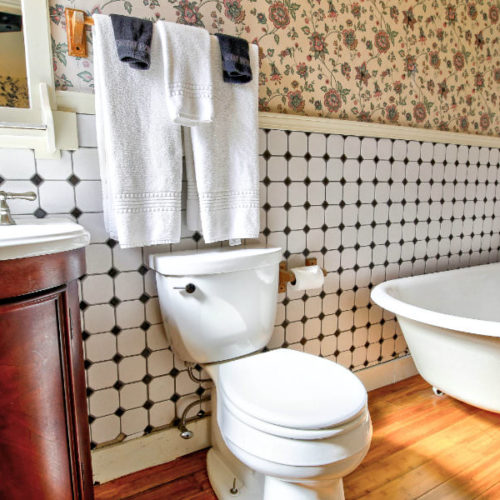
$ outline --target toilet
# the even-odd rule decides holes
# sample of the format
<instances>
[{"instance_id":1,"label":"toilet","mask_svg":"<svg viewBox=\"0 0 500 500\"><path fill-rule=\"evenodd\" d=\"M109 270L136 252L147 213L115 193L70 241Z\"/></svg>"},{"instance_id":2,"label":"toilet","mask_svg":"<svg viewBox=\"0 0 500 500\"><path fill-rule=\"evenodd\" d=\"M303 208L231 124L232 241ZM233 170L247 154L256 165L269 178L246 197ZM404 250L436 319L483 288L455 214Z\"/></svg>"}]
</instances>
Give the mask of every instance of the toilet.
<instances>
[{"instance_id":1,"label":"toilet","mask_svg":"<svg viewBox=\"0 0 500 500\"><path fill-rule=\"evenodd\" d=\"M336 500L344 498L342 479L359 465L368 451L372 433L366 390L357 377L345 368L329 360L290 349L279 349L261 352L271 337L275 320L280 259L282 255L280 248L217 248L200 251L187 251L150 255L150 267L155 271L161 311L168 339L175 354L185 361L201 364L214 381L215 389L212 393L212 447L207 456L207 470L212 487L219 499L263 500Z\"/></svg>"}]
</instances>

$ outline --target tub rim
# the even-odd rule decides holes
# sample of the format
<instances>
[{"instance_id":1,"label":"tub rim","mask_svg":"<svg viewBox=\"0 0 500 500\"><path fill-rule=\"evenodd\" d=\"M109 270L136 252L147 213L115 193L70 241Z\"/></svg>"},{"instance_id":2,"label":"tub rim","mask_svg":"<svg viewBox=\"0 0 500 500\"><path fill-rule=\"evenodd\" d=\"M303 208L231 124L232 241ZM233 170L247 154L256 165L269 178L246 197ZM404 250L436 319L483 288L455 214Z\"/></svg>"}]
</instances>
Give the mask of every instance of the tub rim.
<instances>
[{"instance_id":1,"label":"tub rim","mask_svg":"<svg viewBox=\"0 0 500 500\"><path fill-rule=\"evenodd\" d=\"M397 289L398 284L410 280L427 281L431 282L435 281L437 275L445 273L451 273L455 274L459 272L469 271L475 268L487 266L492 266L499 267L500 263L491 263L477 266L473 266L445 271L436 272L420 275L399 278L383 282L375 286L371 292L371 299L379 306L395 314L421 323L443 328L477 335L493 337L500 337L500 322L470 318L463 316L458 316L446 313L442 313L411 304L395 297L390 293L392 289Z\"/></svg>"}]
</instances>

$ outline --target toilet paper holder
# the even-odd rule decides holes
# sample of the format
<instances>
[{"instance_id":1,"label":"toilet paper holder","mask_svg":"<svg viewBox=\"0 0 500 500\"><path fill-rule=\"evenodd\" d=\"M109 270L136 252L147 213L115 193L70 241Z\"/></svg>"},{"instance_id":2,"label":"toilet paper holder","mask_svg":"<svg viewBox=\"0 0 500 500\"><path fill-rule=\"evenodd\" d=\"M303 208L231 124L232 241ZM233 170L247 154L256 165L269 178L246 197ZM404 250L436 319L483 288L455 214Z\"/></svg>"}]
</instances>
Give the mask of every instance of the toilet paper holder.
<instances>
[{"instance_id":1,"label":"toilet paper holder","mask_svg":"<svg viewBox=\"0 0 500 500\"><path fill-rule=\"evenodd\" d=\"M278 293L284 293L286 290L286 286L288 282L294 283L295 279L295 275L292 270L289 270L287 261L281 261L279 265L279 278ZM306 266L313 266L317 265L317 258L312 257L310 258L306 258L305 263ZM322 268L323 275L326 276L327 272Z\"/></svg>"}]
</instances>

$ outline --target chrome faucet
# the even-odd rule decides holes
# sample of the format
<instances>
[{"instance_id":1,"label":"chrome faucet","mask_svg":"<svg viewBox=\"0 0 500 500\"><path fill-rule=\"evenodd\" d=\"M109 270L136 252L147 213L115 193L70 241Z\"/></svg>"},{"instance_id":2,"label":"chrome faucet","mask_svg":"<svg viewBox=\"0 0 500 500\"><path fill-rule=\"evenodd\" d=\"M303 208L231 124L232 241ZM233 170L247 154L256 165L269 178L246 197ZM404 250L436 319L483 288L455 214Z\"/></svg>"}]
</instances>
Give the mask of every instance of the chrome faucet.
<instances>
[{"instance_id":1,"label":"chrome faucet","mask_svg":"<svg viewBox=\"0 0 500 500\"><path fill-rule=\"evenodd\" d=\"M37 196L35 192L14 193L10 192L0 191L0 225L14 225L16 224L11 215L9 207L7 203L7 199L24 199L34 201Z\"/></svg>"}]
</instances>

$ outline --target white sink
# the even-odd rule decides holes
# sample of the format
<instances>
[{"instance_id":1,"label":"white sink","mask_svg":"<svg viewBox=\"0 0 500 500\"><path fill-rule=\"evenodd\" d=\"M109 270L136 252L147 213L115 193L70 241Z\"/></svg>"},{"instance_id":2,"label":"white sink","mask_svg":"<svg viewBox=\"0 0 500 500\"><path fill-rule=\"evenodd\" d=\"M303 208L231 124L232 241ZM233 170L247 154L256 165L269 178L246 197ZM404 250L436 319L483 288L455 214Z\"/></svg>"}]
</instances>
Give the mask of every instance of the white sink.
<instances>
[{"instance_id":1,"label":"white sink","mask_svg":"<svg viewBox=\"0 0 500 500\"><path fill-rule=\"evenodd\" d=\"M16 218L16 225L0 226L0 260L23 258L72 250L86 246L90 240L90 235L82 226L65 218L28 219Z\"/></svg>"}]
</instances>

